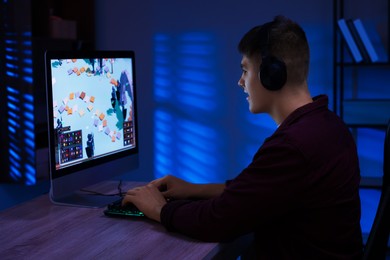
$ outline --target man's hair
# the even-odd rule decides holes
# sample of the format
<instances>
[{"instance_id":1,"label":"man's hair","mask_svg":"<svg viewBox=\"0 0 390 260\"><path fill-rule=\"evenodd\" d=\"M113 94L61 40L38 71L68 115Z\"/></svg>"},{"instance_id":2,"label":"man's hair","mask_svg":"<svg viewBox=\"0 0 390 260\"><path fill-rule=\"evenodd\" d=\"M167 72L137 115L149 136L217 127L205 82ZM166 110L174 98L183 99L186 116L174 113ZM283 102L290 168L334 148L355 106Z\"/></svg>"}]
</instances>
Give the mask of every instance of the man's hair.
<instances>
[{"instance_id":1,"label":"man's hair","mask_svg":"<svg viewBox=\"0 0 390 260\"><path fill-rule=\"evenodd\" d=\"M299 84L305 81L308 75L310 55L309 47L304 30L295 22L283 16L276 16L273 21L253 28L244 35L238 45L239 52L251 59L258 60L260 65L261 57L265 55L272 55L285 63L287 68L287 82L294 84Z\"/></svg>"}]
</instances>

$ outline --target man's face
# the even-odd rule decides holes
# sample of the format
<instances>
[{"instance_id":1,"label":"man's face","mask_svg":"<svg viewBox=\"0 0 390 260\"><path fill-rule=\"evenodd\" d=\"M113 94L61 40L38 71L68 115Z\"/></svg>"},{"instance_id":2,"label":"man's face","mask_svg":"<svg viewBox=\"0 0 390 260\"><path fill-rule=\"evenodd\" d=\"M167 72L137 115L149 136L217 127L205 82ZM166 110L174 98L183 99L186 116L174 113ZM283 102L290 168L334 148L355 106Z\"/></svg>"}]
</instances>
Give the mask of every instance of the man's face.
<instances>
[{"instance_id":1,"label":"man's face","mask_svg":"<svg viewBox=\"0 0 390 260\"><path fill-rule=\"evenodd\" d=\"M271 98L270 91L266 90L263 86L260 81L259 74L259 67L260 69L259 63L251 59L244 55L241 61L242 75L238 82L238 85L243 88L244 92L248 95L247 100L249 104L249 108L250 112L254 113L258 113L269 112Z\"/></svg>"}]
</instances>

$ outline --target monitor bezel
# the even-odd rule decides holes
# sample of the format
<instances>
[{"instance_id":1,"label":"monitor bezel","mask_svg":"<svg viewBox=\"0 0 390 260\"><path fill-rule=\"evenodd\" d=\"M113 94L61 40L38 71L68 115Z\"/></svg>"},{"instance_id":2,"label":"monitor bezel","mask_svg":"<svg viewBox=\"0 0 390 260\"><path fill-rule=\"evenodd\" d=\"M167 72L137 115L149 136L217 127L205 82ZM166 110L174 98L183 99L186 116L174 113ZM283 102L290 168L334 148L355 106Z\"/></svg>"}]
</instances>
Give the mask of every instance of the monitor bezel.
<instances>
[{"instance_id":1,"label":"monitor bezel","mask_svg":"<svg viewBox=\"0 0 390 260\"><path fill-rule=\"evenodd\" d=\"M131 155L139 153L137 110L135 62L135 56L134 51L46 51L45 55L46 73L47 104L48 118L49 144L49 156L51 177L54 179L74 173L76 171L80 171L88 168L106 163L110 161ZM82 163L58 169L56 169L55 160L55 141L54 116L52 106L53 103L51 73L51 61L54 59L84 59L86 58L127 58L131 59L132 63L133 86L134 108L133 113L134 117L133 120L135 135L135 147L112 154L91 160L85 161Z\"/></svg>"},{"instance_id":2,"label":"monitor bezel","mask_svg":"<svg viewBox=\"0 0 390 260\"><path fill-rule=\"evenodd\" d=\"M67 51L45 51L45 63L47 107L49 164L50 182L50 198L53 203L61 205L92 207L103 207L117 197L97 196L91 196L91 194L80 192L83 188L100 182L114 179L138 168L139 164L139 139L138 120L137 97L136 71L135 56L134 51L129 50L97 51ZM86 58L130 58L132 62L133 90L133 119L135 139L135 147L102 157L66 167L60 169L56 169L55 154L55 136L52 87L51 69L51 61L54 59L84 59Z\"/></svg>"}]
</instances>

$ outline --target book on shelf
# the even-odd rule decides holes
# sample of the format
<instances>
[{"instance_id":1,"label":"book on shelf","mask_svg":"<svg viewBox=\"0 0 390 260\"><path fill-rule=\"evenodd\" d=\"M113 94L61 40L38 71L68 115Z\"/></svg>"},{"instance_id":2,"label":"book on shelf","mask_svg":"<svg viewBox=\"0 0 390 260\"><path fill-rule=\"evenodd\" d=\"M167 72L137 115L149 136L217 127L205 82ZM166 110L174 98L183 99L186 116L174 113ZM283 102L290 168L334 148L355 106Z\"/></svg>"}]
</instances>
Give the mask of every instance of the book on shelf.
<instances>
[{"instance_id":1,"label":"book on shelf","mask_svg":"<svg viewBox=\"0 0 390 260\"><path fill-rule=\"evenodd\" d=\"M354 38L347 23L346 19L343 18L338 20L338 25L342 35L354 60L357 64L363 61L364 59Z\"/></svg>"},{"instance_id":2,"label":"book on shelf","mask_svg":"<svg viewBox=\"0 0 390 260\"><path fill-rule=\"evenodd\" d=\"M365 57L365 60L369 62L377 62L379 59L378 55L368 34L361 20L359 19L355 19L354 21L350 20L349 19L348 24L351 29L353 36L355 35L358 46Z\"/></svg>"},{"instance_id":3,"label":"book on shelf","mask_svg":"<svg viewBox=\"0 0 390 260\"><path fill-rule=\"evenodd\" d=\"M388 39L389 35L388 36L385 29L385 31L381 31L381 26L385 25L387 29L387 25L382 24L378 24L378 22L376 22L368 20L369 21L361 21L364 26L367 36L371 43L375 52L377 55L377 60L374 62L383 62L387 63L389 62L388 57L388 49L387 49L385 44ZM386 40L382 37L383 32L386 39ZM375 56L372 57L375 58Z\"/></svg>"},{"instance_id":4,"label":"book on shelf","mask_svg":"<svg viewBox=\"0 0 390 260\"><path fill-rule=\"evenodd\" d=\"M367 63L371 62L368 52L363 42L363 40L355 26L354 22L352 19L348 19L347 18L346 23L354 41L356 44L363 59L363 62Z\"/></svg>"}]
</instances>

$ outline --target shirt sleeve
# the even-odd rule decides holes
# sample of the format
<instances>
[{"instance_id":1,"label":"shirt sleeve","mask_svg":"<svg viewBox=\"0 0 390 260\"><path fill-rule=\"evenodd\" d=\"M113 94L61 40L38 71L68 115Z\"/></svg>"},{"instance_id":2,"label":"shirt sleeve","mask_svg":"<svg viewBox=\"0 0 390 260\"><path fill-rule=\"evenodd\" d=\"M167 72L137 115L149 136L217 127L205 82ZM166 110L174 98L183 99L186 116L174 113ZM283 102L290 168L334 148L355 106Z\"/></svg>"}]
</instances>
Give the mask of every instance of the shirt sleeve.
<instances>
[{"instance_id":1,"label":"shirt sleeve","mask_svg":"<svg viewBox=\"0 0 390 260\"><path fill-rule=\"evenodd\" d=\"M173 201L165 205L161 212L161 222L169 231L177 231L198 239L206 241L228 241L240 235L251 232L261 225L267 225L267 221L281 216L287 211L293 209L294 204L298 203L300 194L301 180L307 171L303 155L292 145L287 142L276 143L271 140L267 142L259 149L250 165L246 168L234 179L228 182L224 192L219 196L208 200L190 201Z\"/></svg>"}]
</instances>

